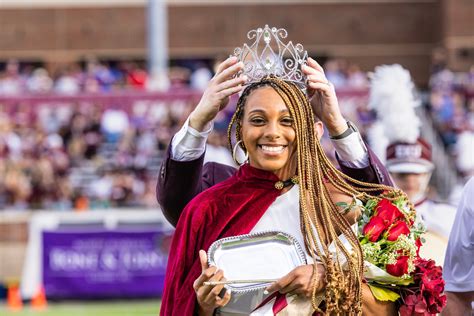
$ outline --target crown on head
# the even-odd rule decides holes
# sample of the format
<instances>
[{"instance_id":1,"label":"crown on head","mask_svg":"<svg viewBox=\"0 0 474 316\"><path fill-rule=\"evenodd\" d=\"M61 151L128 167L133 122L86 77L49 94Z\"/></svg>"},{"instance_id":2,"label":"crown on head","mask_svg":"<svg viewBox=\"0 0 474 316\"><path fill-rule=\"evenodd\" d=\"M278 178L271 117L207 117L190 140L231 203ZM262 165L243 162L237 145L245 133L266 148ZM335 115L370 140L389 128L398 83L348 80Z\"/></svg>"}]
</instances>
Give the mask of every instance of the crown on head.
<instances>
[{"instance_id":1,"label":"crown on head","mask_svg":"<svg viewBox=\"0 0 474 316\"><path fill-rule=\"evenodd\" d=\"M286 38L288 34L286 30L282 28L270 27L266 24L265 27L254 30L250 30L247 34L247 38L254 41L250 44L245 43L242 47L235 48L234 54L238 59L244 63L244 69L237 75L244 74L248 77L248 84L259 81L266 76L273 75L281 79L295 83L302 89L306 90L306 77L302 71L301 66L306 63L308 56L307 52L299 42L295 45L290 41L286 44L281 40Z\"/></svg>"}]
</instances>

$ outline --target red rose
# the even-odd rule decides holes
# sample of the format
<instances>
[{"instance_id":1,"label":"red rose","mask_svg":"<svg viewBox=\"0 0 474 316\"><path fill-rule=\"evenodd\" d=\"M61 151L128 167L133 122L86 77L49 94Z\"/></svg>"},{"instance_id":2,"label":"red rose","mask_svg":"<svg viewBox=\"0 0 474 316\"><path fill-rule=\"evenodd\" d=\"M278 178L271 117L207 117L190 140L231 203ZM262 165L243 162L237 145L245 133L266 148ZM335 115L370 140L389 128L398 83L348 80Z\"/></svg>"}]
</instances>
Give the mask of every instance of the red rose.
<instances>
[{"instance_id":1,"label":"red rose","mask_svg":"<svg viewBox=\"0 0 474 316\"><path fill-rule=\"evenodd\" d=\"M409 257L407 256L400 256L395 264L387 264L386 267L386 271L390 274L394 276L401 276L407 273L408 271L408 261Z\"/></svg>"},{"instance_id":2,"label":"red rose","mask_svg":"<svg viewBox=\"0 0 474 316\"><path fill-rule=\"evenodd\" d=\"M404 221L396 221L389 229L387 235L387 240L392 241L394 241L398 239L398 238L401 234L406 235L410 234L410 230L407 225Z\"/></svg>"},{"instance_id":3,"label":"red rose","mask_svg":"<svg viewBox=\"0 0 474 316\"><path fill-rule=\"evenodd\" d=\"M383 200L379 201L375 208L376 212L376 216L377 216L384 220L385 225L388 226L392 223L397 219L400 218L404 218L403 214L399 211L399 209L388 200L386 199L381 199Z\"/></svg>"},{"instance_id":4,"label":"red rose","mask_svg":"<svg viewBox=\"0 0 474 316\"><path fill-rule=\"evenodd\" d=\"M439 271L440 273L442 272L440 267L435 265L435 264L434 260L430 259L417 258L416 263L415 261L416 271L417 275L419 273L423 274L427 271Z\"/></svg>"},{"instance_id":5,"label":"red rose","mask_svg":"<svg viewBox=\"0 0 474 316\"><path fill-rule=\"evenodd\" d=\"M422 274L421 280L424 286L425 291L431 292L434 293L442 293L444 290L444 286L445 284L443 279L442 278L442 273L438 273L429 271L423 275Z\"/></svg>"},{"instance_id":6,"label":"red rose","mask_svg":"<svg viewBox=\"0 0 474 316\"><path fill-rule=\"evenodd\" d=\"M373 216L369 221L364 227L363 229L363 233L369 241L374 242L376 242L386 227L383 220L377 216Z\"/></svg>"}]
</instances>

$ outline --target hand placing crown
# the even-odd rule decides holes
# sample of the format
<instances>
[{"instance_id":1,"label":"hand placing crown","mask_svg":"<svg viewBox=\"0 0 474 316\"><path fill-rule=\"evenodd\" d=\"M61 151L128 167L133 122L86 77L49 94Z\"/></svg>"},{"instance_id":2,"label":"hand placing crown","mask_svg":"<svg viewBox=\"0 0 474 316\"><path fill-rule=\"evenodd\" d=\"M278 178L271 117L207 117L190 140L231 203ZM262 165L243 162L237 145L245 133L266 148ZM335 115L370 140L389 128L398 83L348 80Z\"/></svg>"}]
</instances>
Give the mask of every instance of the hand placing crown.
<instances>
[{"instance_id":1,"label":"hand placing crown","mask_svg":"<svg viewBox=\"0 0 474 316\"><path fill-rule=\"evenodd\" d=\"M283 80L292 82L299 86L312 102L314 112L327 127L331 136L341 135L347 128L347 124L340 111L334 87L325 76L323 68L313 59L309 57L307 52L300 43L295 44L291 41L285 43L288 33L284 28L270 27L266 24L265 27L251 30L247 33L247 37L251 42L235 49L233 54L243 68L234 75L233 79L245 76L246 80L245 86L259 81L266 76L274 76Z\"/></svg>"},{"instance_id":2,"label":"hand placing crown","mask_svg":"<svg viewBox=\"0 0 474 316\"><path fill-rule=\"evenodd\" d=\"M343 134L349 127L341 113L334 87L325 76L323 68L313 59L308 54L301 44L294 44L290 41L286 43L282 41L288 37L286 29L266 26L249 31L246 36L251 42L234 49L233 54L218 66L215 75L210 82L195 110L191 113L189 122L191 127L199 131L203 131L209 128L210 124L219 112L227 106L230 96L242 92L246 86L258 82L266 76L273 75L283 80L295 83L308 97L311 101L315 115L323 122L331 136L337 136Z\"/></svg>"}]
</instances>

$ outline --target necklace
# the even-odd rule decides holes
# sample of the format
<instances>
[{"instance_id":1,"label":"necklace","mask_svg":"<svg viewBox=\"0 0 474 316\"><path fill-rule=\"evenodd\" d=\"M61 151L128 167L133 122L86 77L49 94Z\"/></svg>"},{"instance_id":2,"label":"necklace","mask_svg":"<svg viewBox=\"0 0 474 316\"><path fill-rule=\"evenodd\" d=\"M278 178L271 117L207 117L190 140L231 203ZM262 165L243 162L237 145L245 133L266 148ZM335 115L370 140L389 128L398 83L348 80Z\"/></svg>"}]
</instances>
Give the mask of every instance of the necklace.
<instances>
[{"instance_id":1,"label":"necklace","mask_svg":"<svg viewBox=\"0 0 474 316\"><path fill-rule=\"evenodd\" d=\"M295 175L290 178L286 180L280 180L276 182L274 186L275 186L276 189L281 190L284 188L294 184L298 184L299 182L298 176L296 175Z\"/></svg>"}]
</instances>

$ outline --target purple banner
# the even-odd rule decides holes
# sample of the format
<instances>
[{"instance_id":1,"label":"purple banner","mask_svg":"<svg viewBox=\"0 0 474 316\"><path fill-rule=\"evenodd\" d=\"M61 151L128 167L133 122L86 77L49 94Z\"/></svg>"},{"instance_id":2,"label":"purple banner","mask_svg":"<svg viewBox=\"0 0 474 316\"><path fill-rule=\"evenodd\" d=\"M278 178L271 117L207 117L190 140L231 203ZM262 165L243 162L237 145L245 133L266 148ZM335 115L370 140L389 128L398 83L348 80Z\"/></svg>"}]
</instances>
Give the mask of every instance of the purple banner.
<instances>
[{"instance_id":1,"label":"purple banner","mask_svg":"<svg viewBox=\"0 0 474 316\"><path fill-rule=\"evenodd\" d=\"M162 295L168 254L172 235L171 231L114 231L93 232L89 231L43 231L43 282L47 298L93 298L154 297Z\"/></svg>"}]
</instances>

